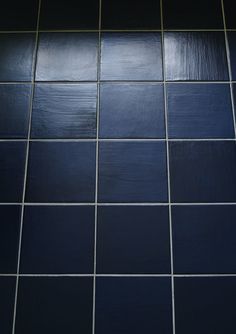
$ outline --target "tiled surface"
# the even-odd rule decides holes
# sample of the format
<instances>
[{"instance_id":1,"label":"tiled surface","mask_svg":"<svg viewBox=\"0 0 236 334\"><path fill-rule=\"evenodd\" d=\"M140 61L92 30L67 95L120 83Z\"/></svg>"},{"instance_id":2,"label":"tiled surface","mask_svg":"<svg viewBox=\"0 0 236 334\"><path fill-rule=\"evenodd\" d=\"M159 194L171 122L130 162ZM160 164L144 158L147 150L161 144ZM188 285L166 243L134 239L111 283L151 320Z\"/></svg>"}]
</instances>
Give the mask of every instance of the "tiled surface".
<instances>
[{"instance_id":1,"label":"tiled surface","mask_svg":"<svg viewBox=\"0 0 236 334\"><path fill-rule=\"evenodd\" d=\"M0 277L0 292L1 296L0 301L0 329L1 333L11 333L12 328L12 324L14 309L15 287L16 283L16 279L13 277Z\"/></svg>"}]
</instances>

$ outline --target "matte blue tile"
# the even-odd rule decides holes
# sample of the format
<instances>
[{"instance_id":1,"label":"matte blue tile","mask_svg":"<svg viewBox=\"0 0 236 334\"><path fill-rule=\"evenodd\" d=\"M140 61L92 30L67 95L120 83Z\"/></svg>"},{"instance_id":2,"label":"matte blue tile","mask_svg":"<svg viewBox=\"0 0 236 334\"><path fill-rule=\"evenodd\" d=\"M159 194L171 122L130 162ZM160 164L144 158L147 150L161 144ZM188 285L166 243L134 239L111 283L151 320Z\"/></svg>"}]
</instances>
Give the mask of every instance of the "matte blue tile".
<instances>
[{"instance_id":1,"label":"matte blue tile","mask_svg":"<svg viewBox=\"0 0 236 334\"><path fill-rule=\"evenodd\" d=\"M26 197L27 201L32 202L94 202L95 184L95 149L96 143L76 142L32 142L30 146L29 162L27 182Z\"/></svg>"},{"instance_id":2,"label":"matte blue tile","mask_svg":"<svg viewBox=\"0 0 236 334\"><path fill-rule=\"evenodd\" d=\"M0 296L1 294L0 303L0 330L1 334L7 334L12 333L13 319L14 307L15 293L15 289L16 281L15 277L0 277Z\"/></svg>"},{"instance_id":3,"label":"matte blue tile","mask_svg":"<svg viewBox=\"0 0 236 334\"><path fill-rule=\"evenodd\" d=\"M163 202L167 201L167 183L166 160L166 148L164 142L141 142L137 143L117 142L101 142L99 146L99 172L98 195L99 202Z\"/></svg>"},{"instance_id":4,"label":"matte blue tile","mask_svg":"<svg viewBox=\"0 0 236 334\"><path fill-rule=\"evenodd\" d=\"M20 271L23 273L54 274L69 273L84 274L93 273L94 233L94 207L90 206L27 206L25 209L22 242Z\"/></svg>"},{"instance_id":5,"label":"matte blue tile","mask_svg":"<svg viewBox=\"0 0 236 334\"><path fill-rule=\"evenodd\" d=\"M225 39L224 32L198 32L166 32L164 36L165 50L165 58L166 80L171 81L176 81L181 80L186 81L190 80L211 81L224 81L229 79L228 72L228 68L225 44Z\"/></svg>"},{"instance_id":6,"label":"matte blue tile","mask_svg":"<svg viewBox=\"0 0 236 334\"><path fill-rule=\"evenodd\" d=\"M24 178L25 161L26 153L26 142L1 142L0 145L0 202L21 202L22 198Z\"/></svg>"},{"instance_id":7,"label":"matte blue tile","mask_svg":"<svg viewBox=\"0 0 236 334\"><path fill-rule=\"evenodd\" d=\"M132 80L136 81L143 80L162 80L162 70L161 33L148 33L144 32L132 33L116 33L103 33L101 39L101 80Z\"/></svg>"},{"instance_id":8,"label":"matte blue tile","mask_svg":"<svg viewBox=\"0 0 236 334\"><path fill-rule=\"evenodd\" d=\"M228 40L229 44L230 58L231 68L232 76L232 80L236 80L236 46L236 32L235 32L229 31L231 32L227 32Z\"/></svg>"},{"instance_id":9,"label":"matte blue tile","mask_svg":"<svg viewBox=\"0 0 236 334\"><path fill-rule=\"evenodd\" d=\"M170 142L170 172L171 196L173 202L231 202L236 202L236 146L234 142L219 142L210 141L206 142Z\"/></svg>"},{"instance_id":10,"label":"matte blue tile","mask_svg":"<svg viewBox=\"0 0 236 334\"><path fill-rule=\"evenodd\" d=\"M235 1L233 0L224 0L224 9L226 21L226 25L227 29L234 29L236 28L235 15L235 10L234 12L235 6Z\"/></svg>"},{"instance_id":11,"label":"matte blue tile","mask_svg":"<svg viewBox=\"0 0 236 334\"><path fill-rule=\"evenodd\" d=\"M235 316L236 277L202 277L192 278L175 278L175 299L176 321L176 333L187 334L197 334L201 333L203 334L212 333L216 334L227 333L233 333L236 331Z\"/></svg>"},{"instance_id":12,"label":"matte blue tile","mask_svg":"<svg viewBox=\"0 0 236 334\"><path fill-rule=\"evenodd\" d=\"M65 85L61 84L37 84L35 88L32 121L31 137L36 138L96 138L96 115L97 93L97 86L94 82L94 84Z\"/></svg>"},{"instance_id":13,"label":"matte blue tile","mask_svg":"<svg viewBox=\"0 0 236 334\"><path fill-rule=\"evenodd\" d=\"M34 48L35 46L35 34L31 33L25 33L27 34L19 33L5 33L0 35L0 81L31 81L33 76L32 69Z\"/></svg>"},{"instance_id":14,"label":"matte blue tile","mask_svg":"<svg viewBox=\"0 0 236 334\"><path fill-rule=\"evenodd\" d=\"M120 333L124 334L159 333L172 334L171 297L171 286L169 278L125 277L98 277L96 281L96 334L116 334Z\"/></svg>"},{"instance_id":15,"label":"matte blue tile","mask_svg":"<svg viewBox=\"0 0 236 334\"><path fill-rule=\"evenodd\" d=\"M235 239L236 229L236 206L228 205L214 206L182 206L172 207L173 250L174 258L174 269L175 273L193 273L201 274L236 273L236 263L235 259L236 247Z\"/></svg>"},{"instance_id":16,"label":"matte blue tile","mask_svg":"<svg viewBox=\"0 0 236 334\"><path fill-rule=\"evenodd\" d=\"M234 138L235 135L234 130L233 114L232 110L230 90L230 85L224 84L167 84L168 122L168 130L169 138Z\"/></svg>"},{"instance_id":17,"label":"matte blue tile","mask_svg":"<svg viewBox=\"0 0 236 334\"><path fill-rule=\"evenodd\" d=\"M163 86L160 84L104 84L101 85L100 94L100 129L99 133L101 138L161 138L165 137L164 105Z\"/></svg>"},{"instance_id":18,"label":"matte blue tile","mask_svg":"<svg viewBox=\"0 0 236 334\"><path fill-rule=\"evenodd\" d=\"M39 44L37 61L36 76L37 81L97 81L97 63L98 41L98 33L56 33L41 33L39 37Z\"/></svg>"},{"instance_id":19,"label":"matte blue tile","mask_svg":"<svg viewBox=\"0 0 236 334\"><path fill-rule=\"evenodd\" d=\"M16 334L24 333L29 334L56 333L60 334L69 333L76 333L91 334L92 330L93 281L93 277L21 277L19 283L18 301L16 323Z\"/></svg>"}]
</instances>

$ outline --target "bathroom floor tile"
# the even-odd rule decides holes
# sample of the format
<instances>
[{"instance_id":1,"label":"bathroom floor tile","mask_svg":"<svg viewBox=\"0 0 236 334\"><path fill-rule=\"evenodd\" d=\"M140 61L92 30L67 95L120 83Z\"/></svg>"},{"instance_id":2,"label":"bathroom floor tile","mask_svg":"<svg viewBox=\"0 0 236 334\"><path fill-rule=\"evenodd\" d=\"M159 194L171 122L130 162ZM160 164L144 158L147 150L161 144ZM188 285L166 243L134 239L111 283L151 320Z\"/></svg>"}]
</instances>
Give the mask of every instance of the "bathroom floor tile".
<instances>
[{"instance_id":1,"label":"bathroom floor tile","mask_svg":"<svg viewBox=\"0 0 236 334\"><path fill-rule=\"evenodd\" d=\"M12 332L13 320L14 307L15 293L16 280L15 277L0 277L0 296L1 294L0 303L0 330L1 334L8 334Z\"/></svg>"},{"instance_id":2,"label":"bathroom floor tile","mask_svg":"<svg viewBox=\"0 0 236 334\"><path fill-rule=\"evenodd\" d=\"M236 53L236 31L228 31L227 33L229 45L230 57L231 68L232 76L232 80L236 81L236 59L235 61Z\"/></svg>"},{"instance_id":3,"label":"bathroom floor tile","mask_svg":"<svg viewBox=\"0 0 236 334\"><path fill-rule=\"evenodd\" d=\"M224 9L226 21L226 25L227 29L235 29L236 27L235 17L234 12L235 4L234 0L224 0Z\"/></svg>"}]
</instances>

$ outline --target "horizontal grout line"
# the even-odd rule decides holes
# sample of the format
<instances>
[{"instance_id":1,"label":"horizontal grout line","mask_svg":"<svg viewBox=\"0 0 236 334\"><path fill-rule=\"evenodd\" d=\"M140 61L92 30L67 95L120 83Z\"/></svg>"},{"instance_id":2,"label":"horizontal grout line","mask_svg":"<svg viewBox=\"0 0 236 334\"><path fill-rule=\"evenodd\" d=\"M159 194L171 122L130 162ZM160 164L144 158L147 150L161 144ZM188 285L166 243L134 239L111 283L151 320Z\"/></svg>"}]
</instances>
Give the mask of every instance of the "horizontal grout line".
<instances>
[{"instance_id":1,"label":"horizontal grout line","mask_svg":"<svg viewBox=\"0 0 236 334\"><path fill-rule=\"evenodd\" d=\"M99 203L91 202L67 202L69 203L61 202L43 202L39 203L31 202L25 202L24 205L27 206L96 206L94 205L103 206L169 206L167 205L176 206L235 206L236 202L214 202L216 203L208 202L196 202L192 203L184 202L170 202L172 203L166 202L145 202L141 203L133 202L113 202L109 203L97 202ZM1 201L0 206L9 205L21 206L22 204L21 202L17 203L18 202L2 202Z\"/></svg>"},{"instance_id":2,"label":"horizontal grout line","mask_svg":"<svg viewBox=\"0 0 236 334\"><path fill-rule=\"evenodd\" d=\"M140 28L132 29L100 29L102 30L96 29L40 29L38 32L41 33L93 33L97 33L102 32L100 33L113 32L121 32L130 33L128 32L134 33L145 32L143 33L153 32L157 32L161 33L163 30L164 34L166 32L225 32L224 27L221 28L223 29L197 29L193 28L185 29L168 29L168 28L161 30L163 29L147 29L149 28L144 29ZM20 33L24 34L31 33L37 33L37 31L38 30L2 30L1 29L0 34L13 34ZM236 31L236 29L226 29L226 31Z\"/></svg>"},{"instance_id":3,"label":"horizontal grout line","mask_svg":"<svg viewBox=\"0 0 236 334\"><path fill-rule=\"evenodd\" d=\"M163 85L165 81L161 80L100 80L101 85L105 83L110 84L156 84ZM94 84L98 84L98 80L84 81L65 81L61 80L57 81L47 81L43 80L45 81L35 81L35 85L44 85L48 84L61 85L77 85ZM174 80L172 81L166 81L166 85L175 84L227 84L236 83L236 81L205 81L197 80L193 81L189 80ZM33 85L32 81L2 81L1 80L0 85L25 85L29 84Z\"/></svg>"},{"instance_id":4,"label":"horizontal grout line","mask_svg":"<svg viewBox=\"0 0 236 334\"><path fill-rule=\"evenodd\" d=\"M168 274L9 274L5 273L7 274L0 273L0 277L173 277L171 276L178 278L178 277L182 278L189 277L189 278L194 277L198 278L199 277L236 277L236 273L234 274L172 274L174 275Z\"/></svg>"}]
</instances>

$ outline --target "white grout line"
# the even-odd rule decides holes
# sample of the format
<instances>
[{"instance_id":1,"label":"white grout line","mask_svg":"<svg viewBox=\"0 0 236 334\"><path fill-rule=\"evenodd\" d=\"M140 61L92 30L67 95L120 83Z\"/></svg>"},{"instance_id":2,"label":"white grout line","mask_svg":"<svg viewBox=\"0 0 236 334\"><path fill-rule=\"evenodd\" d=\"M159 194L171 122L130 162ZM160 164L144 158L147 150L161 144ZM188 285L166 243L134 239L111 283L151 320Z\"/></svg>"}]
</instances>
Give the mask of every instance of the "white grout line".
<instances>
[{"instance_id":1,"label":"white grout line","mask_svg":"<svg viewBox=\"0 0 236 334\"><path fill-rule=\"evenodd\" d=\"M42 29L38 30L39 33L95 33L99 33L100 30L101 33L112 32L137 33L143 32L146 33L153 32L157 32L161 33L162 31L161 29L100 29L102 30L96 29L45 29ZM198 29L190 28L188 29L163 29L163 33L164 32L224 32L224 29ZM14 34L19 33L23 34L32 33L36 33L37 31L35 30L1 30L0 34ZM236 31L236 29L226 29L226 31Z\"/></svg>"},{"instance_id":2,"label":"white grout line","mask_svg":"<svg viewBox=\"0 0 236 334\"><path fill-rule=\"evenodd\" d=\"M163 84L163 80L100 80L101 85L102 84L128 84L126 85L132 84L136 85L140 84L141 85L145 84L149 85L154 84L159 85ZM63 80L55 81L48 81L44 80L46 81L35 81L36 86L37 85L82 85L97 84L97 81L75 81L77 80L71 81L61 81ZM182 80L176 80L170 81L166 80L166 84L168 85L173 84L187 84L185 85L192 84L212 84L210 85L219 84L225 84L236 83L236 81L227 81L229 80L221 81L203 81L197 80L193 81L187 80L186 81ZM29 85L33 83L29 81L2 81L1 80L0 85Z\"/></svg>"},{"instance_id":3,"label":"white grout line","mask_svg":"<svg viewBox=\"0 0 236 334\"><path fill-rule=\"evenodd\" d=\"M92 202L91 203L85 202L67 202L69 203L63 202L44 202L38 203L30 202L26 202L25 201L24 206L96 206L94 205L101 206L170 206L168 205L175 206L235 206L236 202L214 202L216 203L208 202L193 202L195 203L187 202L173 202L169 203L165 202L144 202L146 203L129 202L123 203L125 202L116 202L106 203L100 202L96 203ZM23 205L19 202L20 203L11 202L13 203L7 202L6 203L2 202L1 201L0 206L11 205L19 206Z\"/></svg>"},{"instance_id":4,"label":"white grout line","mask_svg":"<svg viewBox=\"0 0 236 334\"><path fill-rule=\"evenodd\" d=\"M173 277L197 277L195 278L202 277L236 277L236 273L226 274L219 273L213 274L210 273L206 274L200 274L202 273L196 274L165 274L95 274L97 275L91 274L75 274L71 273L65 274L4 274L0 273L0 277L52 277L95 277L93 276L100 277L128 277L132 278L139 277Z\"/></svg>"}]
</instances>

